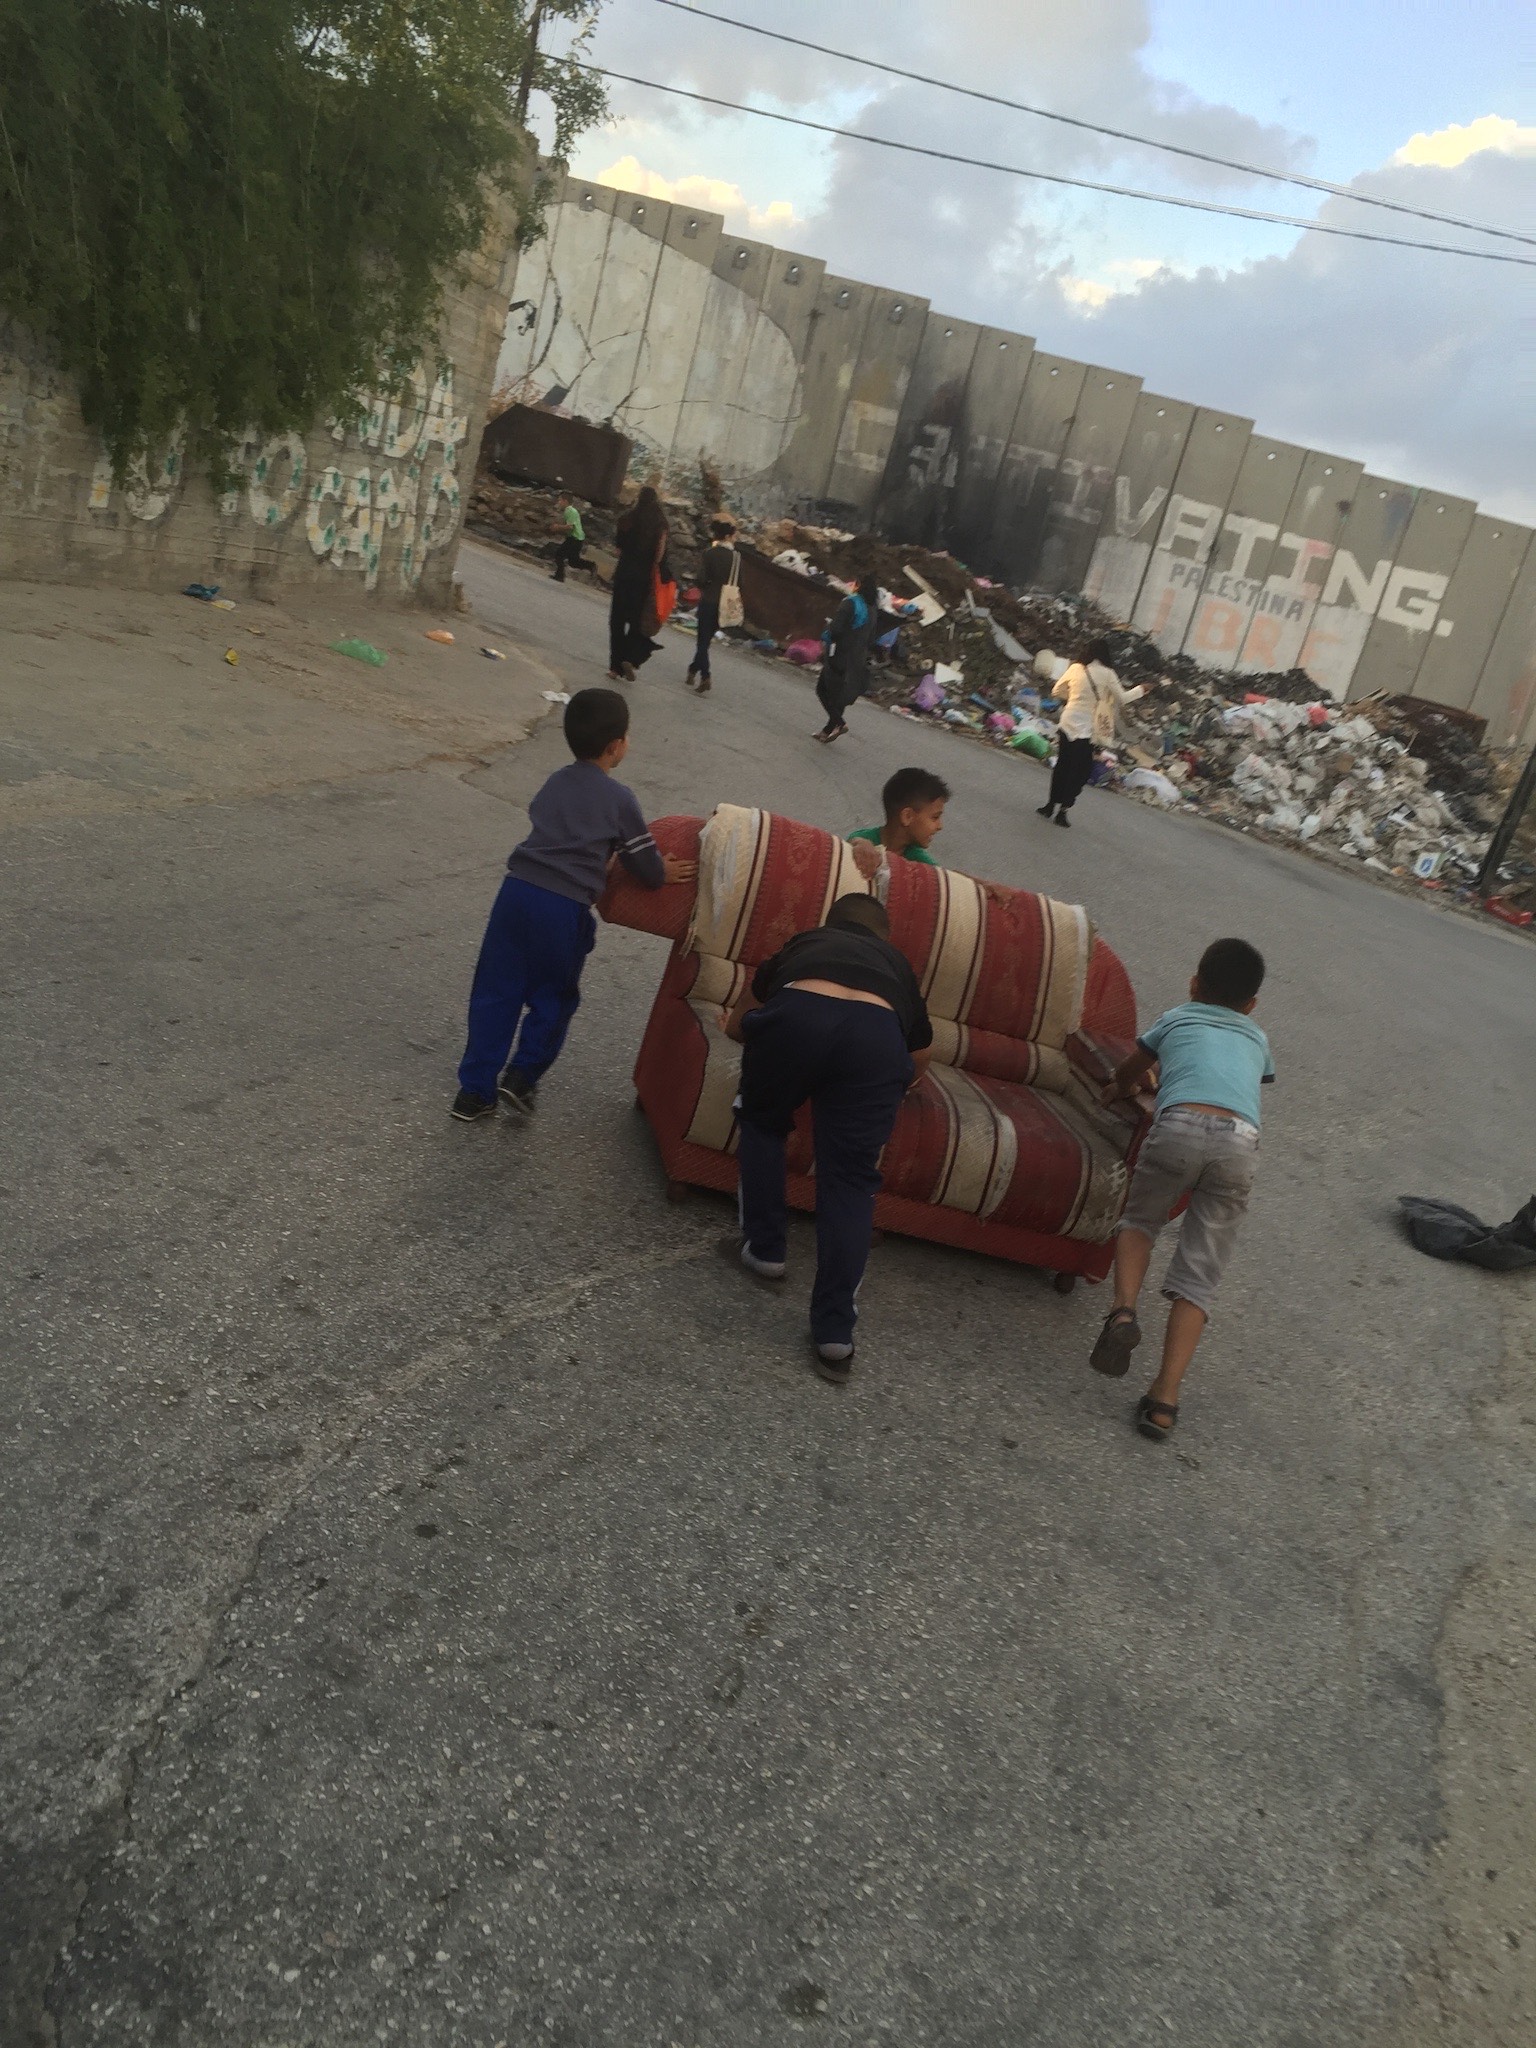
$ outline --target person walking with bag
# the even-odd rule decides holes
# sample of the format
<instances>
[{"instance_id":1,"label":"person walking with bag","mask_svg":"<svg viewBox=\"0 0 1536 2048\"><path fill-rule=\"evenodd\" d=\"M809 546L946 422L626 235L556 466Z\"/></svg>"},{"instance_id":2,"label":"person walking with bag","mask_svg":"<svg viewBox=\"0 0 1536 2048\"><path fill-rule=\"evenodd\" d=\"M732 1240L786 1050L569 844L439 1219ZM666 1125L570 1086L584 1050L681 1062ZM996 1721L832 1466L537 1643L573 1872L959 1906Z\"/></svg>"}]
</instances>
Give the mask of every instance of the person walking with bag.
<instances>
[{"instance_id":1,"label":"person walking with bag","mask_svg":"<svg viewBox=\"0 0 1536 2048\"><path fill-rule=\"evenodd\" d=\"M1096 746L1109 746L1115 738L1117 710L1147 694L1145 684L1126 690L1111 665L1111 648L1100 638L1089 645L1080 661L1071 663L1052 689L1053 698L1065 701L1058 724L1058 751L1047 802L1037 813L1063 827L1070 826L1069 812L1089 779Z\"/></svg>"},{"instance_id":2,"label":"person walking with bag","mask_svg":"<svg viewBox=\"0 0 1536 2048\"><path fill-rule=\"evenodd\" d=\"M657 649L647 624L656 620L656 584L666 553L670 531L656 490L647 485L641 489L634 508L620 517L615 528L619 557L614 570L610 610L610 662L607 674L611 680L635 681L639 669Z\"/></svg>"},{"instance_id":3,"label":"person walking with bag","mask_svg":"<svg viewBox=\"0 0 1536 2048\"><path fill-rule=\"evenodd\" d=\"M700 593L697 609L697 649L684 681L701 696L710 692L712 685L709 655L711 640L720 629L741 625L744 615L740 589L740 556L733 544L737 530L731 521L721 519L711 522L712 546L706 551L701 568Z\"/></svg>"},{"instance_id":4,"label":"person walking with bag","mask_svg":"<svg viewBox=\"0 0 1536 2048\"><path fill-rule=\"evenodd\" d=\"M855 592L844 598L822 635L824 657L816 692L827 715L826 725L813 737L827 744L848 731L845 712L867 687L870 654L879 608L879 585L873 573L862 577Z\"/></svg>"}]
</instances>

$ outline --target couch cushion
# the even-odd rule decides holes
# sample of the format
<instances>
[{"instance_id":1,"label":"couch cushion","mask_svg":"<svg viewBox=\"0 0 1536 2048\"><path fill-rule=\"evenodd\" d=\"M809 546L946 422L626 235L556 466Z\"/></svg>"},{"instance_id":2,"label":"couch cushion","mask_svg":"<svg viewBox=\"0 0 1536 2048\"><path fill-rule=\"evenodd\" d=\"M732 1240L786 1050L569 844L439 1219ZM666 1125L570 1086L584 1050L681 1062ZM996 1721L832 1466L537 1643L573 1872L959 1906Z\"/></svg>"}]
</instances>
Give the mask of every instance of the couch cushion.
<instances>
[{"instance_id":1,"label":"couch cushion","mask_svg":"<svg viewBox=\"0 0 1536 2048\"><path fill-rule=\"evenodd\" d=\"M905 1100L881 1164L886 1192L1046 1234L1102 1243L1110 1236L1123 1204L1127 1178L1126 1155L1138 1127L1133 1114L1100 1108L1094 1089L1073 1069L1057 1091L936 1064ZM692 1143L723 1152L736 1150L735 1100L739 1084L741 1049L720 1031L718 1003L680 992L658 1004L664 1046L655 1046L675 1098L676 1127ZM787 1149L791 1171L812 1171L810 1112L802 1110Z\"/></svg>"}]
</instances>

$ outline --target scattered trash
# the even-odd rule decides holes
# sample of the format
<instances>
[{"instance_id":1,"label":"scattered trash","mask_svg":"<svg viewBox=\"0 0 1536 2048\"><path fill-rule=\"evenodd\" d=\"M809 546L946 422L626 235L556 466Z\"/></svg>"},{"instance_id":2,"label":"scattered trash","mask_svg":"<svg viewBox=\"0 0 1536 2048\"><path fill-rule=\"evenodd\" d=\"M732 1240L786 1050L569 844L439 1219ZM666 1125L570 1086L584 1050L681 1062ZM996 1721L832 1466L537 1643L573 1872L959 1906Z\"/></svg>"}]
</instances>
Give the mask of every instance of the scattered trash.
<instances>
[{"instance_id":1,"label":"scattered trash","mask_svg":"<svg viewBox=\"0 0 1536 2048\"><path fill-rule=\"evenodd\" d=\"M571 701L570 693L562 691L545 689L541 694L544 700L552 704L562 705L567 704Z\"/></svg>"},{"instance_id":2,"label":"scattered trash","mask_svg":"<svg viewBox=\"0 0 1536 2048\"><path fill-rule=\"evenodd\" d=\"M454 644L454 635L451 631L444 629L431 629L425 632L424 637L431 641L442 644Z\"/></svg>"},{"instance_id":3,"label":"scattered trash","mask_svg":"<svg viewBox=\"0 0 1536 2048\"><path fill-rule=\"evenodd\" d=\"M482 646L480 652L484 657L499 661L507 659L505 655L501 650L488 646Z\"/></svg>"},{"instance_id":4,"label":"scattered trash","mask_svg":"<svg viewBox=\"0 0 1536 2048\"><path fill-rule=\"evenodd\" d=\"M247 633L256 637L265 637L265 629L256 625L247 625L245 629Z\"/></svg>"},{"instance_id":5,"label":"scattered trash","mask_svg":"<svg viewBox=\"0 0 1536 2048\"><path fill-rule=\"evenodd\" d=\"M387 661L386 654L370 643L357 638L345 638L329 644L331 650L377 667L383 667Z\"/></svg>"},{"instance_id":6,"label":"scattered trash","mask_svg":"<svg viewBox=\"0 0 1536 2048\"><path fill-rule=\"evenodd\" d=\"M1491 1227L1463 1207L1431 1198L1399 1196L1404 1224L1413 1245L1434 1258L1466 1261L1494 1271L1510 1272L1536 1266L1536 1194L1505 1224Z\"/></svg>"},{"instance_id":7,"label":"scattered trash","mask_svg":"<svg viewBox=\"0 0 1536 2048\"><path fill-rule=\"evenodd\" d=\"M218 596L221 586L194 582L183 587L183 594L204 602L213 602Z\"/></svg>"},{"instance_id":8,"label":"scattered trash","mask_svg":"<svg viewBox=\"0 0 1536 2048\"><path fill-rule=\"evenodd\" d=\"M1496 877L1479 877L1482 858L1519 774L1518 761L1484 747L1484 720L1431 701L1380 694L1348 703L1332 702L1302 670L1246 675L1204 667L1190 655L1169 654L1082 595L1008 589L940 550L783 518L739 519L740 546L819 586L828 600L871 575L881 589L885 631L877 645L867 698L876 707L1035 758L1049 758L1060 712L1050 688L1093 638L1103 638L1121 681L1149 689L1121 715L1115 742L1098 750L1092 782L1285 843L1481 910L1519 929L1536 914L1536 830L1515 844ZM555 491L516 487L481 468L467 513L470 527L546 557L564 533ZM712 521L727 509L719 476L704 468L695 483L663 490L671 560L683 589L698 581ZM752 618L740 637L755 650L815 670L823 655L807 621L794 621L785 647ZM600 555L610 542L617 508L592 508L586 517L589 546Z\"/></svg>"},{"instance_id":9,"label":"scattered trash","mask_svg":"<svg viewBox=\"0 0 1536 2048\"><path fill-rule=\"evenodd\" d=\"M1175 805L1181 801L1180 791L1173 781L1155 770L1138 767L1125 776L1121 786L1129 792L1145 792L1161 805L1168 806Z\"/></svg>"},{"instance_id":10,"label":"scattered trash","mask_svg":"<svg viewBox=\"0 0 1536 2048\"><path fill-rule=\"evenodd\" d=\"M233 648L226 648L223 659L231 667L238 666L240 657L237 650Z\"/></svg>"},{"instance_id":11,"label":"scattered trash","mask_svg":"<svg viewBox=\"0 0 1536 2048\"><path fill-rule=\"evenodd\" d=\"M1518 908L1503 898L1490 897L1484 900L1483 907L1487 913L1516 928L1526 928L1536 921L1536 911Z\"/></svg>"}]
</instances>

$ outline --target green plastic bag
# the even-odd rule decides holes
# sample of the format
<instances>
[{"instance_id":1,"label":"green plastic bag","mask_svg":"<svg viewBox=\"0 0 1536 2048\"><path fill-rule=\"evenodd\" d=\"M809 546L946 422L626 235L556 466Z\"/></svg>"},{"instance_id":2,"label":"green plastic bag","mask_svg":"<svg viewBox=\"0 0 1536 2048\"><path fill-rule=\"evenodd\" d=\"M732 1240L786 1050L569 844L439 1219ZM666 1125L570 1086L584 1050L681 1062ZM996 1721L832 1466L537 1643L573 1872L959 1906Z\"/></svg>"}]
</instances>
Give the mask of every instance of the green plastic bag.
<instances>
[{"instance_id":1,"label":"green plastic bag","mask_svg":"<svg viewBox=\"0 0 1536 2048\"><path fill-rule=\"evenodd\" d=\"M363 661L377 667L385 666L387 659L386 654L368 642L354 638L345 638L329 644L331 650Z\"/></svg>"},{"instance_id":2,"label":"green plastic bag","mask_svg":"<svg viewBox=\"0 0 1536 2048\"><path fill-rule=\"evenodd\" d=\"M1050 743L1042 734L1027 730L1017 735L1010 743L1014 749L1025 752L1033 758L1043 761L1050 753Z\"/></svg>"}]
</instances>

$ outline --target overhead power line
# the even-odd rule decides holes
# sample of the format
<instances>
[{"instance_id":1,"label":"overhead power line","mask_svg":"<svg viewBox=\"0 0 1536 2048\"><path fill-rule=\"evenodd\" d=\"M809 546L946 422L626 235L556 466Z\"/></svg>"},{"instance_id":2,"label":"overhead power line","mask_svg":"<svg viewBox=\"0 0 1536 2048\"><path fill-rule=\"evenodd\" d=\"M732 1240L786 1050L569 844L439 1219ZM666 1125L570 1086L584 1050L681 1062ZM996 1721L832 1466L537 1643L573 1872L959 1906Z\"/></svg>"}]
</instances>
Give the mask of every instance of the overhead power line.
<instances>
[{"instance_id":1,"label":"overhead power line","mask_svg":"<svg viewBox=\"0 0 1536 2048\"><path fill-rule=\"evenodd\" d=\"M1449 216L1298 173L1281 172L1051 110L899 67L846 49L825 46L786 33L690 4L690 0L657 0L669 8L834 59L854 63L908 82L933 87L1015 112L1265 180L1295 185L1358 204L1372 206L1445 226L1536 246L1536 236Z\"/></svg>"},{"instance_id":2,"label":"overhead power line","mask_svg":"<svg viewBox=\"0 0 1536 2048\"><path fill-rule=\"evenodd\" d=\"M1535 268L1536 258L1410 239L1254 209L1160 193L975 158L740 103L571 59L572 65L609 79L685 98L695 102L889 150L1021 178L1189 210L1389 246Z\"/></svg>"}]
</instances>

